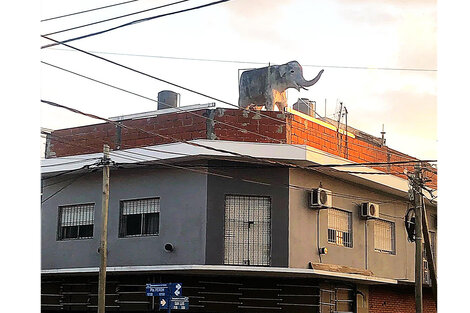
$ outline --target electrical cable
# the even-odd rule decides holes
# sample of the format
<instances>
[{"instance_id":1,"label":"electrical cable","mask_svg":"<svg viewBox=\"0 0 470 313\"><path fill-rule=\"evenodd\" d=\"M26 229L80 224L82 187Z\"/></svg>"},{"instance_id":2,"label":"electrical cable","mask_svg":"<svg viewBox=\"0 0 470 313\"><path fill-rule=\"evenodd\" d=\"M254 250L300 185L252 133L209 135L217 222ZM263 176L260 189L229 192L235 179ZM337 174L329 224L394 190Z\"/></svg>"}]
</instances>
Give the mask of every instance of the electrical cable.
<instances>
[{"instance_id":1,"label":"electrical cable","mask_svg":"<svg viewBox=\"0 0 470 313\"><path fill-rule=\"evenodd\" d=\"M132 25L140 23L145 22L159 18L186 12L195 10L227 2L232 0L220 0L217 1L190 8L162 14L137 20L104 30L72 38L59 42L61 43L65 43L83 39L98 35L112 31L118 29ZM60 44L56 43L47 45L41 47L41 49L46 48ZM184 0L180 2L188 1L189 0ZM47 35L42 35L43 38Z\"/></svg>"},{"instance_id":2,"label":"electrical cable","mask_svg":"<svg viewBox=\"0 0 470 313\"><path fill-rule=\"evenodd\" d=\"M70 73L89 80L93 81L124 92L137 96L156 103L163 104L164 106L171 107L171 106L167 104L157 100L147 97L141 95L119 87L94 79L89 77L61 67L42 61L41 63ZM235 126L231 124L219 121L212 121L216 124L220 124L239 130L240 132L253 134L264 138L284 144L286 144L285 141L277 139L273 137L268 136L242 128ZM189 114L195 116L209 120L211 119L206 116L199 114L177 107L173 109L175 109ZM287 144L289 145L302 150L317 153L322 154L326 156L330 156L330 154L313 151L307 149L307 148L297 145Z\"/></svg>"},{"instance_id":3,"label":"electrical cable","mask_svg":"<svg viewBox=\"0 0 470 313\"><path fill-rule=\"evenodd\" d=\"M162 162L154 162L153 163L161 165L167 167L190 171L207 175L225 178L226 179L233 179L265 186L269 186L278 187L289 188L304 191L311 191L311 188L304 187L291 184L273 184L254 180L250 179L245 179L224 174L213 172L204 171L200 171L188 168L188 166L179 166ZM366 202L370 201L374 202L378 204L397 203L408 203L407 201L399 200L389 200L373 199L354 195L332 192L332 196L333 195L340 198L357 200L361 200ZM148 161L145 159L140 158L143 157L154 157L145 154L128 151L119 151L140 156L138 157L129 156L125 157L121 154L119 154L119 157L134 161ZM132 164L135 165L147 167L154 167L154 164ZM117 163L118 166L126 164L123 163ZM210 166L200 166L206 168L210 168ZM158 160L162 160L163 159L155 158ZM113 154L112 150L110 153Z\"/></svg>"},{"instance_id":4,"label":"electrical cable","mask_svg":"<svg viewBox=\"0 0 470 313\"><path fill-rule=\"evenodd\" d=\"M59 42L59 43L55 40L47 37L43 35L42 37L43 37L50 40L55 42L58 44L62 44L75 50L80 51L98 58L112 63L128 69L139 72L144 75L149 76L149 75L131 68L125 66L121 64L115 62L98 56L71 46L66 44L64 43L66 42ZM202 94L198 92L192 90L192 92L199 94L203 95ZM157 79L164 82L169 83L169 82L157 78ZM175 85L177 84L171 84L181 88L183 87L180 86ZM235 105L225 102L226 103L230 105L235 106ZM182 88L184 89L190 91L188 88ZM154 77L152 78L156 78L157 77ZM215 3L216 2L212 3L215 4ZM208 96L206 95L205 95L206 97Z\"/></svg>"},{"instance_id":5,"label":"electrical cable","mask_svg":"<svg viewBox=\"0 0 470 313\"><path fill-rule=\"evenodd\" d=\"M113 64L135 72L142 75L152 78L188 91L208 98L217 101L227 104L233 107L240 108L235 105L230 103L210 96L205 94L200 93L194 90L166 81L154 76L137 70L126 66L108 59L101 57L89 52L80 49L66 44L62 44L74 50L75 50L89 55L100 59ZM268 115L260 113L259 111L247 110L264 117L283 123L287 125L287 122L279 119L274 118ZM383 151L372 147L368 147L363 145L357 144L359 146L365 147L379 151L383 153ZM307 133L311 133L311 131L297 127L292 124L292 126L303 131L307 131ZM406 158L403 154L391 153L388 151L389 154L391 154ZM45 37L46 38L52 41L56 42L58 41ZM324 153L324 155L331 156L330 154ZM407 157L414 160L416 158ZM350 144L355 144L354 142ZM338 159L338 157L334 157Z\"/></svg>"},{"instance_id":6,"label":"electrical cable","mask_svg":"<svg viewBox=\"0 0 470 313\"><path fill-rule=\"evenodd\" d=\"M53 193L45 199L41 201L41 204L45 203L45 202L53 197L66 188L72 184L77 181L84 176L90 172L85 172L74 179L68 184L67 184L55 192ZM95 169L94 169L95 171L97 170Z\"/></svg>"},{"instance_id":7,"label":"electrical cable","mask_svg":"<svg viewBox=\"0 0 470 313\"><path fill-rule=\"evenodd\" d=\"M41 99L41 102L57 107L65 109L70 111L76 113L89 117L96 119L102 120L128 129L137 130L151 135L155 135L172 142L178 142L186 144L197 147L201 147L210 150L218 152L227 153L238 157L242 157L250 159L259 162L263 163L276 164L283 165L289 167L301 168L309 170L309 168L303 166L297 165L290 163L286 163L278 161L274 161L267 159L262 159L249 155L226 150L224 149L216 148L202 144L185 140L181 140L172 136L168 135L163 135L157 132L153 132L147 131L143 129L129 126L92 114L86 113L73 108L50 101Z\"/></svg>"},{"instance_id":8,"label":"electrical cable","mask_svg":"<svg viewBox=\"0 0 470 313\"><path fill-rule=\"evenodd\" d=\"M102 20L86 24L73 27L57 31L52 32L44 35L48 36L61 33L90 26L122 18L142 13L174 5L185 2L189 1L191 0L181 0L183 1L179 1L172 3L155 7L148 9L135 12L115 17Z\"/></svg>"},{"instance_id":9,"label":"electrical cable","mask_svg":"<svg viewBox=\"0 0 470 313\"><path fill-rule=\"evenodd\" d=\"M203 116L203 115L188 111L179 107L173 107L166 103L147 97L125 89L100 81L78 73L74 72L52 64L42 61L40 62L44 64L70 73L92 81L99 83L118 90L137 96L156 103L161 104L169 108L175 109L181 112L184 112L194 116L201 117L207 120L211 120L207 116ZM281 140L255 132L242 128L235 126L231 124L220 121L213 120L214 124L219 124L234 128L240 131L240 132L253 134L261 137L267 139L281 143L285 143L285 141ZM291 145L297 148L308 151L310 151L305 148L300 146Z\"/></svg>"},{"instance_id":10,"label":"electrical cable","mask_svg":"<svg viewBox=\"0 0 470 313\"><path fill-rule=\"evenodd\" d=\"M191 154L184 153L180 152L175 152L163 150L155 148L143 147L137 147L140 149L167 154L170 154L182 156L191 156ZM92 146L88 146L73 144L69 142L59 140L58 138L66 139L63 137L61 137L51 133L49 135L55 138L59 142L71 145L82 148L83 147L94 149L97 147ZM137 148L133 146L131 147L128 148ZM82 160L84 159L80 159L78 160Z\"/></svg>"},{"instance_id":11,"label":"electrical cable","mask_svg":"<svg viewBox=\"0 0 470 313\"><path fill-rule=\"evenodd\" d=\"M185 140L180 140L171 136L159 134L160 133L146 131L140 128L137 128L124 125L105 118L101 117L91 114L82 112L76 109L72 108L46 100L41 99L41 102L57 107L69 110L69 111L97 119L109 122L114 124L118 124L122 127L141 131L145 133L158 136L168 140L169 139L175 142L179 142L198 147L206 148L206 149L218 152L227 153L239 157L244 157L258 162L265 163L281 165L288 167L300 168L310 170L313 168L298 165L265 159L262 159L248 155L234 152L223 149L220 149L198 143L192 142ZM318 165L314 167L331 167L336 166L333 164L331 165L324 166ZM357 163L355 164L349 164L352 166L362 163ZM345 164L341 164L341 166L345 166Z\"/></svg>"},{"instance_id":12,"label":"electrical cable","mask_svg":"<svg viewBox=\"0 0 470 313\"><path fill-rule=\"evenodd\" d=\"M305 188L297 186L288 185L289 187L297 189L305 189ZM182 167L159 163L165 166L180 168ZM264 185L266 185L266 183L262 182L251 181L249 182L258 183ZM137 153L133 153L136 154L142 155L148 157L156 158L157 157L145 155ZM230 176L224 175L223 176L223 177L228 178L230 178ZM327 167L331 167L335 165L334 164L332 165L327 165ZM133 152L127 151L124 152L128 153L132 153ZM143 159L138 159L138 161L144 161ZM357 199L358 198L353 196L353 199ZM206 172L202 172L206 174L208 173ZM122 157L122 155L118 155L121 157ZM217 175L215 176L219 176L221 175ZM247 181L249 180L244 180ZM144 160L146 161L148 160ZM362 199L364 199L363 197Z\"/></svg>"},{"instance_id":13,"label":"electrical cable","mask_svg":"<svg viewBox=\"0 0 470 313\"><path fill-rule=\"evenodd\" d=\"M48 187L53 186L59 184L63 182L69 181L74 178L72 177L71 179L70 177L65 179L56 181L52 183L45 185L42 186L43 190L45 188L50 188ZM89 166L85 166L71 171L68 171L68 175L69 174L72 172L81 171L79 170L89 169ZM50 178L49 176L48 178Z\"/></svg>"},{"instance_id":14,"label":"electrical cable","mask_svg":"<svg viewBox=\"0 0 470 313\"><path fill-rule=\"evenodd\" d=\"M82 52L106 61L117 65L128 69L134 71L138 72L146 76L148 76L164 82L167 82L163 80L155 77L151 75L141 72L123 65L107 59L95 55L87 52L83 50L73 47L69 45L61 43L64 45L71 48ZM202 95L204 95L196 91L191 90L191 91ZM45 37L46 38L56 42L55 40ZM225 102L228 104L233 106L235 106L231 104L227 102ZM189 91L190 89L186 88L185 89ZM220 101L220 100L213 98L216 100ZM208 97L209 96L205 95L204 96ZM177 86L180 87L181 89L181 86Z\"/></svg>"},{"instance_id":15,"label":"electrical cable","mask_svg":"<svg viewBox=\"0 0 470 313\"><path fill-rule=\"evenodd\" d=\"M133 94L137 96L145 98L152 101L156 101L153 99L151 99L126 90L94 79L90 78L86 76L63 68L43 61L41 61L42 63L73 74L105 85L126 92ZM106 61L108 61L116 65L126 67L124 68L134 71L136 71L140 74L159 80L162 80L155 77L136 70L107 59L91 54L89 55L94 56ZM238 108L239 107L227 102L199 93L199 94L221 102ZM255 132L251 132L247 130L243 130L246 132L249 132L260 136L269 138L271 140L282 142L278 140L271 137L259 134ZM273 118L268 115L263 114L259 113L261 115L283 123L287 125L285 121L278 119ZM240 128L223 122L218 122L229 126L234 127L240 130ZM73 47L66 45L81 52L89 54L85 51ZM322 154L326 156L332 156L329 154L324 152L322 153L315 151L315 153ZM305 129L292 125L292 127L305 131ZM374 149L378 151L383 152L384 151L371 147L367 147L369 148ZM402 157L404 156L402 154L390 153ZM305 150L305 148L294 145L293 146ZM357 143L358 146L366 147ZM309 134L312 131L306 130ZM201 117L208 119L207 117L203 116ZM194 92L196 91L189 90L188 91ZM184 87L178 86L179 87L184 89ZM335 158L339 159L336 155ZM190 114L195 114L194 112ZM163 82L170 83L165 81ZM415 160L414 158L411 159ZM352 143L350 144L356 144Z\"/></svg>"},{"instance_id":16,"label":"electrical cable","mask_svg":"<svg viewBox=\"0 0 470 313\"><path fill-rule=\"evenodd\" d=\"M88 52L99 54L104 54L124 56L146 57L151 58L158 58L180 60L195 61L212 62L225 63L242 64L265 65L269 65L269 62L244 61L236 60L209 59L203 58L176 57L172 56L147 55L143 54L121 53L116 52L94 51L90 51ZM312 65L306 64L301 66L304 67L326 68L347 69L373 70L412 71L437 72L437 69L408 68L379 67L350 66L330 65ZM56 48L51 49L56 50L68 51L73 52L73 50L64 49ZM334 114L328 115L333 116Z\"/></svg>"},{"instance_id":17,"label":"electrical cable","mask_svg":"<svg viewBox=\"0 0 470 313\"><path fill-rule=\"evenodd\" d=\"M46 168L44 167L49 167L60 166L72 164L81 163L85 161L95 160L101 158L85 158L87 159L76 160L68 162L66 162L58 164L43 165L40 167Z\"/></svg>"},{"instance_id":18,"label":"electrical cable","mask_svg":"<svg viewBox=\"0 0 470 313\"><path fill-rule=\"evenodd\" d=\"M77 12L66 14L59 16L48 18L42 20L39 22L43 22L58 19L71 16L77 15L90 12L99 10L107 8L113 7L130 3L135 2L140 0L130 0L128 1L122 2L105 6L100 7L91 9L89 9Z\"/></svg>"},{"instance_id":19,"label":"electrical cable","mask_svg":"<svg viewBox=\"0 0 470 313\"><path fill-rule=\"evenodd\" d=\"M52 176L42 177L41 178L42 182L43 181L55 178L75 172L82 170L88 166L83 166L83 167L66 171L60 173Z\"/></svg>"},{"instance_id":20,"label":"electrical cable","mask_svg":"<svg viewBox=\"0 0 470 313\"><path fill-rule=\"evenodd\" d=\"M133 161L149 161L141 157L150 157L160 161L151 161L155 164L131 164L134 166L153 167L157 164L163 166L183 170L190 171L206 175L221 177L227 179L234 179L260 185L293 189L304 191L311 191L311 188L309 188L291 184L273 184L255 180L236 177L224 173L207 171L202 171L194 169L189 168L186 166L180 166L163 162L161 162L165 160L159 158L141 153L134 152L130 151L120 150L119 153L113 151L109 151L111 155L119 156L121 158ZM333 195L341 198L368 201L372 201L378 204L389 203L404 202L401 200L388 200L372 199L364 197L354 195L332 192ZM121 152L127 153L131 155L136 155L139 157L131 156L123 156ZM116 163L117 166L121 166L129 163ZM206 168L208 166L201 166L202 168ZM102 142L106 143L103 139Z\"/></svg>"}]
</instances>

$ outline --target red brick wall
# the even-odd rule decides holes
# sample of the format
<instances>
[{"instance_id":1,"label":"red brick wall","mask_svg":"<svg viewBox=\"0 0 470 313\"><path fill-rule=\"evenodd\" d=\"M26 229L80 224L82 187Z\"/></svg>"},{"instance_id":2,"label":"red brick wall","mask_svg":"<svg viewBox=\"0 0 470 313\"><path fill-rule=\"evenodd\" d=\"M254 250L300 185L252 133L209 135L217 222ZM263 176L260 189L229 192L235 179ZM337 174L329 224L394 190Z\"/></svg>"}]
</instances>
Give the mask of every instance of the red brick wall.
<instances>
[{"instance_id":1,"label":"red brick wall","mask_svg":"<svg viewBox=\"0 0 470 313\"><path fill-rule=\"evenodd\" d=\"M294 144L304 144L358 163L371 162L397 162L408 161L417 159L388 147L376 145L358 138L353 138L348 136L346 144L346 136L339 137L336 131L313 122L296 115L288 115L291 135L287 142ZM386 167L382 166L371 166L382 171L391 173L395 175L406 179L406 175L402 174L405 167L410 173L414 171L413 165L391 165ZM425 171L425 176L433 181L427 185L432 187L436 187L437 181L437 176Z\"/></svg>"},{"instance_id":2,"label":"red brick wall","mask_svg":"<svg viewBox=\"0 0 470 313\"><path fill-rule=\"evenodd\" d=\"M375 286L369 286L369 313L415 313L415 306L414 287L407 287ZM432 296L432 292L428 287L423 290L423 313L437 313L436 304Z\"/></svg>"},{"instance_id":3,"label":"red brick wall","mask_svg":"<svg viewBox=\"0 0 470 313\"><path fill-rule=\"evenodd\" d=\"M203 110L162 114L155 117L123 121L122 124L136 129L121 128L121 142L120 147L116 146L118 138L115 124L107 123L57 130L52 133L50 149L56 157L63 156L96 152L101 152L104 143L108 144L112 149L123 149L168 143L180 140L210 139L256 142L304 144L347 159L356 162L387 162L417 160L409 156L384 146L375 145L367 141L356 138L348 137L347 150L345 137L339 138L337 132L296 115L270 111L264 111L260 114L237 109L217 109ZM404 178L403 171L404 165L391 165L387 167L377 166L376 168ZM436 187L437 180L435 175L428 174L432 181L429 186ZM408 171L413 171L413 166L407 166Z\"/></svg>"},{"instance_id":4,"label":"red brick wall","mask_svg":"<svg viewBox=\"0 0 470 313\"><path fill-rule=\"evenodd\" d=\"M286 115L278 112L270 111L265 111L261 114L234 109L217 109L214 119L215 123L214 128L214 133L219 140L229 140L236 141L257 142L280 143L286 143L288 139L286 121Z\"/></svg>"},{"instance_id":5,"label":"red brick wall","mask_svg":"<svg viewBox=\"0 0 470 313\"><path fill-rule=\"evenodd\" d=\"M206 119L207 113L205 109L191 112L172 113L164 114L149 118L122 121L121 134L121 141L120 148L117 147L117 131L116 126L112 123L105 123L59 130L52 132L50 149L56 157L99 152L103 151L103 144L108 144L113 150L154 145L175 142L179 140L206 139ZM173 140L167 137L172 137L176 140Z\"/></svg>"}]
</instances>

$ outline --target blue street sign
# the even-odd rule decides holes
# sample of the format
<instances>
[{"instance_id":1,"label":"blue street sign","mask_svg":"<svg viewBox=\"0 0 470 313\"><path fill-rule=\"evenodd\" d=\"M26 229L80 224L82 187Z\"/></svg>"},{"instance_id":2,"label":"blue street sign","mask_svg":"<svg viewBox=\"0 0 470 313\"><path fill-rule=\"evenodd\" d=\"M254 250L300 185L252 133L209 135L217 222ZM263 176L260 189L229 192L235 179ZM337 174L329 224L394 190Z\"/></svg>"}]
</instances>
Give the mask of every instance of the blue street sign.
<instances>
[{"instance_id":1,"label":"blue street sign","mask_svg":"<svg viewBox=\"0 0 470 313\"><path fill-rule=\"evenodd\" d=\"M166 309L170 313L172 309L177 310L189 310L189 297L182 297L182 283L167 283L165 284L146 284L146 296L156 296L160 297L159 304L159 309Z\"/></svg>"},{"instance_id":2,"label":"blue street sign","mask_svg":"<svg viewBox=\"0 0 470 313\"><path fill-rule=\"evenodd\" d=\"M172 297L181 297L182 295L182 283L170 283L169 285L170 293Z\"/></svg>"},{"instance_id":3,"label":"blue street sign","mask_svg":"<svg viewBox=\"0 0 470 313\"><path fill-rule=\"evenodd\" d=\"M147 296L152 296L167 297L171 296L174 297L178 297L182 296L182 283L167 283L165 284L146 284L146 292Z\"/></svg>"},{"instance_id":4,"label":"blue street sign","mask_svg":"<svg viewBox=\"0 0 470 313\"><path fill-rule=\"evenodd\" d=\"M169 305L169 300L166 298L162 298L164 297L160 298L159 305L159 309L168 309Z\"/></svg>"},{"instance_id":5,"label":"blue street sign","mask_svg":"<svg viewBox=\"0 0 470 313\"><path fill-rule=\"evenodd\" d=\"M168 296L169 292L169 284L146 284L146 295L149 296L159 296L164 297Z\"/></svg>"},{"instance_id":6,"label":"blue street sign","mask_svg":"<svg viewBox=\"0 0 470 313\"><path fill-rule=\"evenodd\" d=\"M174 297L170 299L171 301L170 303L171 309L178 310L188 310L189 308L189 298L187 297Z\"/></svg>"}]
</instances>

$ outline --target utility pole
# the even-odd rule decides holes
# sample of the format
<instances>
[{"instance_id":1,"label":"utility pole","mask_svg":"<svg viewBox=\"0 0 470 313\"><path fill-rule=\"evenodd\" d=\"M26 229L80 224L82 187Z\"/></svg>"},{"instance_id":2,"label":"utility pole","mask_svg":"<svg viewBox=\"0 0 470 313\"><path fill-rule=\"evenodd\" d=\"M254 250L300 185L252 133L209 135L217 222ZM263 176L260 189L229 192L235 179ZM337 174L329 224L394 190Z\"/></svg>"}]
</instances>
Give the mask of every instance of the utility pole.
<instances>
[{"instance_id":1,"label":"utility pole","mask_svg":"<svg viewBox=\"0 0 470 313\"><path fill-rule=\"evenodd\" d=\"M103 173L102 196L101 228L100 253L99 283L98 290L98 313L105 313L106 278L107 256L107 229L108 213L109 191L109 146L105 144L103 147Z\"/></svg>"},{"instance_id":2,"label":"utility pole","mask_svg":"<svg viewBox=\"0 0 470 313\"><path fill-rule=\"evenodd\" d=\"M421 165L418 163L415 167L414 183L412 183L414 196L415 218L415 301L416 313L423 313L423 295L422 291L423 279L423 262L422 239L422 214L423 200L421 194L422 190L420 185L422 181L422 172Z\"/></svg>"}]
</instances>

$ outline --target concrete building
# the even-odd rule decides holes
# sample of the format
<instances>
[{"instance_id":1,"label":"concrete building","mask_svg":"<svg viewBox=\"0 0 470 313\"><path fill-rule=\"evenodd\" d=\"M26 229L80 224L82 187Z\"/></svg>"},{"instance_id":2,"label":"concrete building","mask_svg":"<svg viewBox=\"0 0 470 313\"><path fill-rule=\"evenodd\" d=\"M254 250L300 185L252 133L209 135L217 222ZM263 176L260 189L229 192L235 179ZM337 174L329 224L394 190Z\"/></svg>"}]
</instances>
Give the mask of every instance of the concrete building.
<instances>
[{"instance_id":1,"label":"concrete building","mask_svg":"<svg viewBox=\"0 0 470 313\"><path fill-rule=\"evenodd\" d=\"M46 159L42 161L42 310L96 311L101 215L101 171L97 165L104 143L112 147L108 231L108 260L107 309L121 312L158 311L158 300L145 295L145 283L183 282L183 295L189 296L189 312L412 312L414 308L414 244L408 241L403 219L409 207L408 184L403 169L412 171L415 158L389 148L380 139L351 128L346 129L291 109L284 113L269 111L254 112L217 108L210 104L160 110L127 116L112 118L111 122L54 131L47 135ZM426 201L434 255L437 245L437 209L435 204ZM425 312L436 312L426 275L425 293ZM362 205L375 205L376 211L369 219L361 216ZM430 186L435 187L436 173L426 171ZM322 206L311 205L322 201Z\"/></svg>"}]
</instances>

